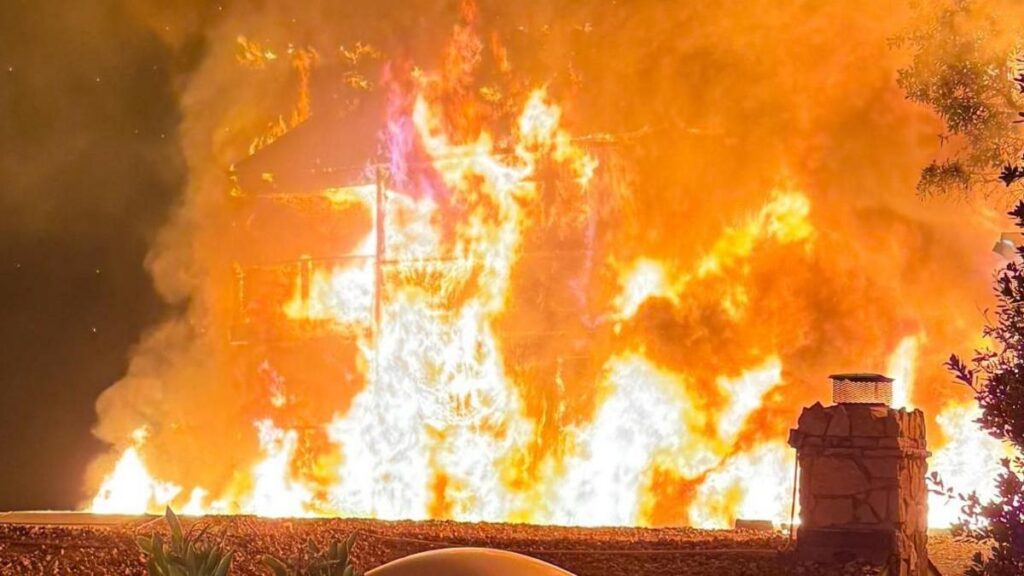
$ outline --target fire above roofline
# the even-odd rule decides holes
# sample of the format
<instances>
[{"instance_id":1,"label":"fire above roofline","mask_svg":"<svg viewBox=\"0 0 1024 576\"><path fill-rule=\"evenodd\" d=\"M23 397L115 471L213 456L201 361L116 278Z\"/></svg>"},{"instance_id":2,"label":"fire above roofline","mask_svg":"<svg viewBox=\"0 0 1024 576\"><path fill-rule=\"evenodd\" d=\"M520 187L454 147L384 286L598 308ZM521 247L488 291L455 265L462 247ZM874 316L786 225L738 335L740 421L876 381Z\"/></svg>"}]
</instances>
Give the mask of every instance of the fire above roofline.
<instances>
[{"instance_id":1,"label":"fire above roofline","mask_svg":"<svg viewBox=\"0 0 1024 576\"><path fill-rule=\"evenodd\" d=\"M360 94L353 106L316 107L308 119L233 165L231 173L237 195L254 196L316 193L329 188L343 188L374 184L382 169L385 176L390 168L389 158L382 144L381 136L387 123L387 108L386 95L379 91ZM653 131L649 128L622 134L597 133L572 138L572 142L590 147L616 145L646 136ZM313 102L338 100L335 94L318 94L321 90L314 93ZM496 155L512 154L513 150L499 150ZM436 157L422 163L426 166L438 161ZM418 164L405 159L406 166Z\"/></svg>"}]
</instances>

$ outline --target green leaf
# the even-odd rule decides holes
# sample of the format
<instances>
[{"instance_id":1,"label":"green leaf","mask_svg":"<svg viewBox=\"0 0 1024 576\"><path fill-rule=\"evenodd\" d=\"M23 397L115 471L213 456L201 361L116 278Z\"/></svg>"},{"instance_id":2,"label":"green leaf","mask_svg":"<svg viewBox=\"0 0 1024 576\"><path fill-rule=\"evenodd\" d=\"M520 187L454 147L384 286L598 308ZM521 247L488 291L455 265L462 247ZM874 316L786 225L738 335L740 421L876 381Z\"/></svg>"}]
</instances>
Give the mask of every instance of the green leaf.
<instances>
[{"instance_id":1,"label":"green leaf","mask_svg":"<svg viewBox=\"0 0 1024 576\"><path fill-rule=\"evenodd\" d=\"M137 536L136 542L139 547L146 555L151 556L153 555L153 542L151 537L141 536Z\"/></svg>"},{"instance_id":2,"label":"green leaf","mask_svg":"<svg viewBox=\"0 0 1024 576\"><path fill-rule=\"evenodd\" d=\"M216 568L219 562L222 558L222 551L216 548L212 548L206 552L204 560L199 571L200 574L211 574Z\"/></svg>"},{"instance_id":3,"label":"green leaf","mask_svg":"<svg viewBox=\"0 0 1024 576\"><path fill-rule=\"evenodd\" d=\"M276 576L289 576L289 567L277 558L266 554L262 559L263 564L272 570Z\"/></svg>"},{"instance_id":4,"label":"green leaf","mask_svg":"<svg viewBox=\"0 0 1024 576\"><path fill-rule=\"evenodd\" d=\"M186 548L186 552L185 557L187 566L190 574L195 574L198 568L197 563L196 549L193 544L189 542Z\"/></svg>"},{"instance_id":5,"label":"green leaf","mask_svg":"<svg viewBox=\"0 0 1024 576\"><path fill-rule=\"evenodd\" d=\"M167 559L164 553L162 540L159 534L154 534L152 538L153 555L158 564L163 565L167 565Z\"/></svg>"},{"instance_id":6,"label":"green leaf","mask_svg":"<svg viewBox=\"0 0 1024 576\"><path fill-rule=\"evenodd\" d=\"M210 530L211 526L209 523L204 525L194 537L190 535L189 537L191 541L197 542L201 541L205 534ZM194 529L197 523L192 525ZM190 528L190 533L192 530Z\"/></svg>"},{"instance_id":7,"label":"green leaf","mask_svg":"<svg viewBox=\"0 0 1024 576\"><path fill-rule=\"evenodd\" d=\"M216 570L213 572L213 576L226 576L231 564L232 556L233 552L228 552L221 560L218 565Z\"/></svg>"},{"instance_id":8,"label":"green leaf","mask_svg":"<svg viewBox=\"0 0 1024 576\"><path fill-rule=\"evenodd\" d=\"M167 506L165 512L165 518L170 528L172 537L172 549L178 549L182 546L183 540L183 533L181 525L177 517L169 505Z\"/></svg>"}]
</instances>

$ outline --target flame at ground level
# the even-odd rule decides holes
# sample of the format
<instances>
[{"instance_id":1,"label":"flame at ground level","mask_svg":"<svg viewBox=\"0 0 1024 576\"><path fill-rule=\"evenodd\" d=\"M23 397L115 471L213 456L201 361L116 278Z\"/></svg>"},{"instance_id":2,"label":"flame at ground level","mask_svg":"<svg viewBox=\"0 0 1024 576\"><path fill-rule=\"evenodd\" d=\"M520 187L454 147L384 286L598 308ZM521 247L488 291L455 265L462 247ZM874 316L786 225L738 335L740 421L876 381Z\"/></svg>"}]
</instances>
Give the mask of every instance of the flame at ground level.
<instances>
[{"instance_id":1,"label":"flame at ground level","mask_svg":"<svg viewBox=\"0 0 1024 576\"><path fill-rule=\"evenodd\" d=\"M660 448L672 447L678 452L679 442L687 437L670 411L679 404L653 390L624 389L608 400L582 441L587 445L577 460L568 464L573 471L554 485L555 495L551 515L528 520L565 525L645 525L642 515L645 489L638 483L658 457L650 457ZM780 524L788 521L795 453L782 442L767 442L749 452L723 457L708 454L678 463L693 473L710 471L697 488L698 496L687 511L690 526L725 529L735 518L766 518ZM313 510L312 495L291 473L289 459L293 456L295 433L279 429L267 420L256 424L266 458L252 467L253 489L240 506L224 499L212 501L205 490L196 486L179 510L186 515L241 513L272 517L302 517L343 514L344 510ZM1000 469L995 455L1013 456L1010 448L977 429L978 408L971 404L953 404L937 417L940 428L953 440L936 450L929 467L939 473L946 485L976 491L983 500L995 496L994 478ZM135 444L125 450L90 504L89 511L101 514L133 514L156 513L182 495L182 486L152 478L138 451L144 440L144 431L140 429ZM959 519L961 502L934 492L929 496L929 526L947 527ZM630 370L653 370L637 358L622 360L619 377L657 387L657 377L633 379ZM760 376L760 382L777 383L779 364L772 363L757 374L741 376L740 383ZM593 451L602 441L615 449ZM643 425L660 417L663 427ZM727 427L732 420L722 420Z\"/></svg>"},{"instance_id":2,"label":"flame at ground level","mask_svg":"<svg viewBox=\"0 0 1024 576\"><path fill-rule=\"evenodd\" d=\"M930 470L938 473L944 485L953 489L956 494L966 494L974 490L983 502L996 496L995 478L1001 469L999 463L1002 458L1011 458L1014 454L1012 448L983 432L975 422L982 413L976 404L951 404L937 416L936 421L943 432L950 440L940 448L934 451L929 463ZM961 501L957 497L951 498L933 491L929 496L929 523L933 526L949 526L960 518Z\"/></svg>"},{"instance_id":3,"label":"flame at ground level","mask_svg":"<svg viewBox=\"0 0 1024 576\"><path fill-rule=\"evenodd\" d=\"M794 459L783 438L799 411L787 364L812 361L797 345L818 320L806 301L836 299L839 292L817 292L817 277L795 298L784 273L823 265L818 243L836 241L814 224L811 198L790 184L766 191L761 206L729 222L689 264L643 253L627 259L604 253L592 224L600 162L560 128L561 110L541 91L532 92L512 130L513 144L500 152L488 131L458 139L450 134L444 108L423 89L397 130L408 130L398 142L416 141L426 156L432 192L416 195L365 186L323 193L335 210L389 211L392 225L384 231L375 216L354 244L359 255L377 250L378 266L363 257L323 266L305 257L275 311L288 324L350 338L355 359L351 369L360 386L343 404L333 395L330 417L296 424L295 411L326 400L277 375L267 359L260 364L271 380L247 428L232 431L258 445L258 454L217 485L202 485L187 477L165 478L150 471L162 462L147 459L148 435L164 432L140 426L101 483L89 508L100 513L152 513L171 503L187 513L242 513L275 516L345 515L393 519L441 518L583 525L688 525L725 528L741 517L789 521ZM980 465L1001 449L979 434L968 410L953 404L936 417L952 441L937 451L932 468L971 489L983 486L992 472ZM898 403L910 406L926 327L915 326L880 354L897 378ZM544 378L516 373L508 357L516 333L547 334L532 354L556 353ZM556 245L566 237L572 238L577 259L548 274L536 245ZM591 373L573 375L572 361L584 354L597 365ZM933 500L935 526L950 522L948 506ZM594 268L609 271L614 278L597 291ZM878 353L883 345L865 335L861 348ZM557 219L543 212L554 205Z\"/></svg>"}]
</instances>

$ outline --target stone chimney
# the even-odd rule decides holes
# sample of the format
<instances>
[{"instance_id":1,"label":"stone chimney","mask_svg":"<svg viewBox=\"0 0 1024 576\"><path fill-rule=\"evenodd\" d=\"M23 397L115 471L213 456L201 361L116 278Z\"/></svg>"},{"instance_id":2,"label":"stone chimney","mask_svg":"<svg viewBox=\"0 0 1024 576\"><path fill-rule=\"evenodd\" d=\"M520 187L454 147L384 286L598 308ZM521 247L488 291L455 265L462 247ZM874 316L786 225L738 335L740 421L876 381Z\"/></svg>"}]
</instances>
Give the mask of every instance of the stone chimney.
<instances>
[{"instance_id":1,"label":"stone chimney","mask_svg":"<svg viewBox=\"0 0 1024 576\"><path fill-rule=\"evenodd\" d=\"M895 410L885 404L891 396L891 379L875 374L844 374L832 376L835 405L826 407L818 403L803 410L796 429L790 431L789 444L796 448L800 470L799 481L800 525L798 530L797 555L802 559L823 562L843 562L858 558L880 565L888 565L891 576L924 576L928 575L927 536L927 494L925 482L927 459L924 416L920 410Z\"/></svg>"}]
</instances>

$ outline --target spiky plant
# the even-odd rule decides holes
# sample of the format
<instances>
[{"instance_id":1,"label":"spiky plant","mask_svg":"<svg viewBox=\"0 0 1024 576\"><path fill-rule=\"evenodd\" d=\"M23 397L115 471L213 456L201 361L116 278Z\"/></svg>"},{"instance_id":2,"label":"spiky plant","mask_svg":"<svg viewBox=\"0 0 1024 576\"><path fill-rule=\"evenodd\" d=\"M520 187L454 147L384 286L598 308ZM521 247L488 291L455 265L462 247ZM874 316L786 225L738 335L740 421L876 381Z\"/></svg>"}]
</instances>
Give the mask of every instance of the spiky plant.
<instances>
[{"instance_id":1,"label":"spiky plant","mask_svg":"<svg viewBox=\"0 0 1024 576\"><path fill-rule=\"evenodd\" d=\"M165 544L158 533L148 537L140 536L136 541L147 557L147 568L150 576L225 576L230 569L233 553L224 547L223 542L203 545L200 541L208 528L204 527L197 535L190 529L187 535L183 532L180 522L170 507L166 508L165 519L170 528L171 536L169 547L165 549Z\"/></svg>"},{"instance_id":2,"label":"spiky plant","mask_svg":"<svg viewBox=\"0 0 1024 576\"><path fill-rule=\"evenodd\" d=\"M335 541L331 543L327 549L322 551L312 542L307 543L312 560L305 565L297 565L289 564L279 558L268 555L263 557L263 564L270 569L274 576L353 576L357 574L351 563L350 553L357 535L353 534L341 542Z\"/></svg>"}]
</instances>

